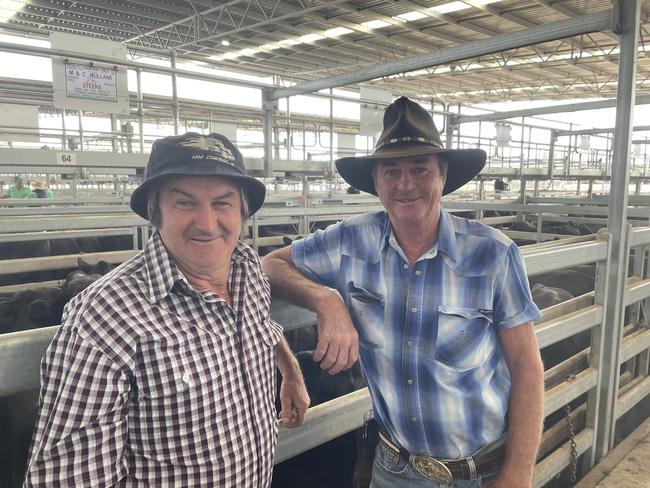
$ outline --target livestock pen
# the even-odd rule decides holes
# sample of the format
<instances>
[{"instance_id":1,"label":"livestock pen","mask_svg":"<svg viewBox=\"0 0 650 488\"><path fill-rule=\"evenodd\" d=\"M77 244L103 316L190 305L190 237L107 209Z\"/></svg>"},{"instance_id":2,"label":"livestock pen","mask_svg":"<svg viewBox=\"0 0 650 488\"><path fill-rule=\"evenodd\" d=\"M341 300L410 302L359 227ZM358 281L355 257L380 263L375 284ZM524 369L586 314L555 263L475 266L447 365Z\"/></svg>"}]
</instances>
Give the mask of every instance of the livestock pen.
<instances>
[{"instance_id":1,"label":"livestock pen","mask_svg":"<svg viewBox=\"0 0 650 488\"><path fill-rule=\"evenodd\" d=\"M650 283L647 256L650 245L650 227L629 227L625 237L627 248L626 259L632 263L623 300L619 305L627 308L628 314L620 313L618 323L606 322L607 308L618 306L608 295L610 235L605 230L594 236L572 237L521 247L529 277L586 264L595 264L595 290L546 309L536 325L538 339L542 350L555 344L561 344L580 334L588 334L589 347L584 350L573 350L556 365L546 371L545 414L557 420L546 429L535 474L535 487L543 487L564 471L575 472L579 467L584 473L617 442L617 434L625 434L628 427L620 425L616 432L617 421L641 403L650 393L649 363L650 331L647 326L645 299L650 296ZM364 388L311 408L302 427L294 430L280 429L276 463L281 463L363 426L370 414L368 391ZM57 327L48 327L0 335L0 396L4 397L38 388L39 361ZM46 225L48 230L58 236L63 232L99 232L113 228L132 236L146 236L148 231L136 217L108 213L91 229L77 216L58 217L25 220L15 230L14 240L23 232L34 233L37 225ZM114 263L122 262L137 251L132 251L0 261L0 274L72 267L80 256L93 263L102 258ZM286 332L315 324L315 314L275 299L272 304L272 316L283 325ZM260 214L260 223L267 219L331 218L345 211L339 207L315 209L265 209ZM449 202L449 207L456 210L479 209L481 203ZM490 217L500 223L510 223L518 216ZM505 202L502 207L517 211L524 209ZM367 209L347 206L348 214ZM541 214L541 208L526 207L534 215ZM556 216L559 209L556 205L546 209ZM490 210L495 204L485 203L480 210ZM648 412L635 413L639 423ZM6 209L9 214L19 209ZM6 233L2 238L12 240Z\"/></svg>"}]
</instances>

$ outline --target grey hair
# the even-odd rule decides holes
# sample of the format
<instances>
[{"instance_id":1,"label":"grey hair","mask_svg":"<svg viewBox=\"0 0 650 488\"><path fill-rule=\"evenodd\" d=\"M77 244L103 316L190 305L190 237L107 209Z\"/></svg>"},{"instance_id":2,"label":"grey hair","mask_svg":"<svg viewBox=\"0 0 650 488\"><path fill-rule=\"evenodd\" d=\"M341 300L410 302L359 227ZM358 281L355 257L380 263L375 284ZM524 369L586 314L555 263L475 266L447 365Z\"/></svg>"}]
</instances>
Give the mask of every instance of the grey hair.
<instances>
[{"instance_id":1,"label":"grey hair","mask_svg":"<svg viewBox=\"0 0 650 488\"><path fill-rule=\"evenodd\" d=\"M171 177L164 177L157 181L153 182L147 193L147 214L152 225L159 228L162 224L162 216L159 203L160 190ZM250 217L250 208L246 192L242 186L238 185L240 191L241 207L241 216L243 222Z\"/></svg>"}]
</instances>

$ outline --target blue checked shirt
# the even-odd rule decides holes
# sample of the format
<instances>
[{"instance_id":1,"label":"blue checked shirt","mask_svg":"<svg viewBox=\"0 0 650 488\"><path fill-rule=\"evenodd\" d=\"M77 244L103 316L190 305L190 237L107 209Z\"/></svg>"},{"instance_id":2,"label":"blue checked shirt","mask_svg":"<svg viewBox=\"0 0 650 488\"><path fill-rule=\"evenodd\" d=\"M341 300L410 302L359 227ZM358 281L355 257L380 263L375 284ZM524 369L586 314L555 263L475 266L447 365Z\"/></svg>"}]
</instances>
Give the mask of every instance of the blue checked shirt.
<instances>
[{"instance_id":1,"label":"blue checked shirt","mask_svg":"<svg viewBox=\"0 0 650 488\"><path fill-rule=\"evenodd\" d=\"M538 318L541 313L532 300L522 258L515 244L499 231L475 222L452 216L441 208L439 238L432 248L411 267L397 242L386 212L372 213L349 219L292 244L292 261L307 277L339 291L349 309L359 335L361 364L368 383L375 418L380 428L389 433L393 440L408 451L441 458L456 459L467 457L480 448L498 439L504 434L511 382L509 373L497 333L499 329L511 328Z\"/></svg>"}]
</instances>

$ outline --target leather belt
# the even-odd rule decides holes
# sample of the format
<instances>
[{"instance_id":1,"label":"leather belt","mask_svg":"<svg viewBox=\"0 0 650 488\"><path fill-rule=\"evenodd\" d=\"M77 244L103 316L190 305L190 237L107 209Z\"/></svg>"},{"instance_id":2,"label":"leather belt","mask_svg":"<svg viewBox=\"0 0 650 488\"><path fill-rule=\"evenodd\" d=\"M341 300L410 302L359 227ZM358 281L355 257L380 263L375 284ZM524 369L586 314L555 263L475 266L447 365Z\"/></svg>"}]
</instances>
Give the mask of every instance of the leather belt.
<instances>
[{"instance_id":1,"label":"leather belt","mask_svg":"<svg viewBox=\"0 0 650 488\"><path fill-rule=\"evenodd\" d=\"M502 465L505 453L505 449L503 445L476 458L471 458L456 460L443 460L421 455L412 455L407 451L393 443L388 435L380 430L379 433L379 439L382 444L390 450L399 455L400 459L410 464L421 474L429 479L440 482L448 483L454 480L468 480L475 479L484 474L498 468Z\"/></svg>"}]
</instances>

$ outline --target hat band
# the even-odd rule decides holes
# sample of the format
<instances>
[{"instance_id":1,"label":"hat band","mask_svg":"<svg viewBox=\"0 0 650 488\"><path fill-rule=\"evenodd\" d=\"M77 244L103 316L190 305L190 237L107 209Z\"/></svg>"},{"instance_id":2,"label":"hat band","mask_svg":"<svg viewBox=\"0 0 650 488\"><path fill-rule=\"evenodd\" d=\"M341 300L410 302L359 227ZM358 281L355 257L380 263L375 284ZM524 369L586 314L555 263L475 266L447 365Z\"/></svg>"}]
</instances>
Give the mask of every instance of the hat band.
<instances>
[{"instance_id":1,"label":"hat band","mask_svg":"<svg viewBox=\"0 0 650 488\"><path fill-rule=\"evenodd\" d=\"M376 146L375 151L376 151L388 145L398 143L409 142L430 144L437 148L444 149L441 143L435 140L431 139L427 139L423 137L406 136L404 137L392 138L388 140L384 143Z\"/></svg>"}]
</instances>

